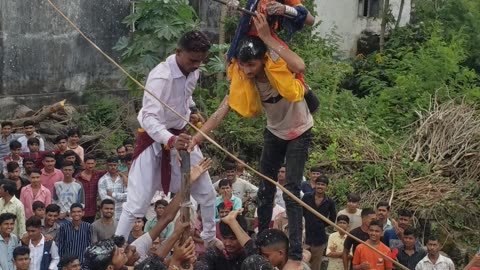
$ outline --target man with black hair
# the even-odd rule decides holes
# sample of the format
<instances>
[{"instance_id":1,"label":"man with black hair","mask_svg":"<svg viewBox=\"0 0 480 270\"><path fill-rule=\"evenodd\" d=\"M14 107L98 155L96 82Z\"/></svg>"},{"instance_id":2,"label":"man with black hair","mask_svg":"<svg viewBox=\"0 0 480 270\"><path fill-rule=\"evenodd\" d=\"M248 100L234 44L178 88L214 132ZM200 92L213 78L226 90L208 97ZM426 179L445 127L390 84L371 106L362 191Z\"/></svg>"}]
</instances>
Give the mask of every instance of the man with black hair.
<instances>
[{"instance_id":1,"label":"man with black hair","mask_svg":"<svg viewBox=\"0 0 480 270\"><path fill-rule=\"evenodd\" d=\"M78 128L72 128L68 130L67 134L68 138L67 149L70 150L74 151L79 157L80 158L80 162L83 162L84 158L84 151L83 147L79 145L79 141L81 136L81 134Z\"/></svg>"},{"instance_id":2,"label":"man with black hair","mask_svg":"<svg viewBox=\"0 0 480 270\"><path fill-rule=\"evenodd\" d=\"M28 247L24 246L17 246L13 251L13 257L14 265L16 270L30 270L30 263L31 259L30 258L30 250Z\"/></svg>"},{"instance_id":3,"label":"man with black hair","mask_svg":"<svg viewBox=\"0 0 480 270\"><path fill-rule=\"evenodd\" d=\"M282 164L286 162L286 183L285 188L299 198L300 188L311 139L311 129L313 125L313 119L304 98L309 90L305 86L301 80L295 78L295 73L303 73L305 66L303 60L296 54L273 37L266 17L258 12L253 19L259 37L245 37L238 44L234 61L229 67L228 74L232 81L229 94L222 102L219 108L207 121L202 128L202 132L208 133L219 125L231 108L245 117L253 117L265 110L267 121L267 125L264 134L264 144L260 164L261 172L272 179L276 179L278 170ZM302 207L289 197L284 195L289 223L289 234L290 244L288 269L301 269L302 251ZM268 229L272 218L273 203L277 189L269 181L261 181L257 197L258 201L259 232ZM198 132L194 137L194 143L200 143L204 137Z\"/></svg>"},{"instance_id":4,"label":"man with black hair","mask_svg":"<svg viewBox=\"0 0 480 270\"><path fill-rule=\"evenodd\" d=\"M96 169L96 157L93 155L86 155L84 159L84 170L75 176L78 182L82 184L85 194L85 215L83 218L83 220L89 223L94 223L95 219L97 208L98 183L100 179L107 171L101 171Z\"/></svg>"},{"instance_id":5,"label":"man with black hair","mask_svg":"<svg viewBox=\"0 0 480 270\"><path fill-rule=\"evenodd\" d=\"M153 218L147 221L145 225L144 232L149 232L158 222L158 221L162 219L165 211L165 209L168 205L167 201L163 199L159 200L157 200L154 205L156 214L156 217ZM174 229L174 225L171 221L160 234L160 243L167 239L172 235Z\"/></svg>"},{"instance_id":6,"label":"man with black hair","mask_svg":"<svg viewBox=\"0 0 480 270\"><path fill-rule=\"evenodd\" d=\"M60 258L57 245L53 240L47 240L42 233L42 220L37 217L33 216L28 219L26 223L26 227L28 235L28 246L30 250L31 255L30 270L56 270L59 262Z\"/></svg>"},{"instance_id":7,"label":"man with black hair","mask_svg":"<svg viewBox=\"0 0 480 270\"><path fill-rule=\"evenodd\" d=\"M53 239L55 240L60 227L61 226L57 223L60 213L60 208L58 205L54 204L49 204L45 209L45 213L46 211L44 222L43 221L42 234L48 239Z\"/></svg>"},{"instance_id":8,"label":"man with black hair","mask_svg":"<svg viewBox=\"0 0 480 270\"><path fill-rule=\"evenodd\" d=\"M341 210L337 213L337 217L341 215L345 215L348 216L350 221L348 231L349 229L349 231L362 225L362 220L361 215L362 209L359 208L361 198L359 194L355 193L349 193L347 196L347 204L346 208Z\"/></svg>"},{"instance_id":9,"label":"man with black hair","mask_svg":"<svg viewBox=\"0 0 480 270\"><path fill-rule=\"evenodd\" d=\"M243 261L249 256L257 253L257 249L253 241L246 232L247 228L247 223L244 217L238 214L242 210L237 210L231 212L227 217L223 218L219 225L221 236L222 234L222 241L225 247L225 253L216 247L209 247L202 256L201 255L193 268L197 270L240 270Z\"/></svg>"},{"instance_id":10,"label":"man with black hair","mask_svg":"<svg viewBox=\"0 0 480 270\"><path fill-rule=\"evenodd\" d=\"M258 189L259 188L242 178L238 177L235 163L228 161L223 161L223 167L224 179L228 180L231 184L232 191L233 195L242 200L242 202L248 199L247 194L252 200L256 199ZM222 179L215 182L214 186L216 190L219 190L219 184Z\"/></svg>"},{"instance_id":11,"label":"man with black hair","mask_svg":"<svg viewBox=\"0 0 480 270\"><path fill-rule=\"evenodd\" d=\"M92 245L101 240L110 239L114 234L117 226L117 222L114 218L115 208L115 202L110 199L105 199L101 201L100 208L101 218L92 223Z\"/></svg>"},{"instance_id":12,"label":"man with black hair","mask_svg":"<svg viewBox=\"0 0 480 270\"><path fill-rule=\"evenodd\" d=\"M133 156L134 150L134 140L130 138L128 138L124 140L122 145L126 148L127 155L128 154L132 154Z\"/></svg>"},{"instance_id":13,"label":"man with black hair","mask_svg":"<svg viewBox=\"0 0 480 270\"><path fill-rule=\"evenodd\" d=\"M127 153L126 151L126 147L122 145L121 145L116 149L117 153L118 163L118 168L120 172L127 172L127 167L128 166L124 165L124 160Z\"/></svg>"},{"instance_id":14,"label":"man with black hair","mask_svg":"<svg viewBox=\"0 0 480 270\"><path fill-rule=\"evenodd\" d=\"M25 214L24 207L20 200L15 197L15 193L17 190L16 185L13 181L9 180L3 180L0 184L0 213L11 213L16 216L16 220L14 228L13 233L19 237L21 237L25 232Z\"/></svg>"},{"instance_id":15,"label":"man with black hair","mask_svg":"<svg viewBox=\"0 0 480 270\"><path fill-rule=\"evenodd\" d=\"M428 238L426 245L427 247L427 255L416 265L415 270L456 270L453 261L449 258L440 254L441 247L438 238L433 235Z\"/></svg>"},{"instance_id":16,"label":"man with black hair","mask_svg":"<svg viewBox=\"0 0 480 270\"><path fill-rule=\"evenodd\" d=\"M392 262L388 260L364 244L359 244L355 250L352 262L353 270L365 270L369 269L382 270L391 270L393 266ZM369 225L369 239L365 242L375 248L387 257L389 257L390 253L390 249L380 241L381 237L383 234L383 224L379 221L372 221Z\"/></svg>"},{"instance_id":17,"label":"man with black hair","mask_svg":"<svg viewBox=\"0 0 480 270\"><path fill-rule=\"evenodd\" d=\"M43 156L47 153L52 153L48 151L41 151L39 145L40 145L40 141L38 138L34 137L29 139L28 139L26 143L29 150L28 152L24 152L21 154L23 158L33 158L35 161L35 167L42 169L44 165L42 162L43 160Z\"/></svg>"},{"instance_id":18,"label":"man with black hair","mask_svg":"<svg viewBox=\"0 0 480 270\"><path fill-rule=\"evenodd\" d=\"M81 266L80 262L77 257L76 257L72 255L65 255L60 259L59 268L59 269L64 270L81 270Z\"/></svg>"},{"instance_id":19,"label":"man with black hair","mask_svg":"<svg viewBox=\"0 0 480 270\"><path fill-rule=\"evenodd\" d=\"M411 226L412 216L413 218L413 213L406 209L399 209L398 214L397 223L393 225L393 228L385 231L382 240L382 242L386 245L391 249L397 248L402 245L403 232L407 227Z\"/></svg>"},{"instance_id":20,"label":"man with black hair","mask_svg":"<svg viewBox=\"0 0 480 270\"><path fill-rule=\"evenodd\" d=\"M7 212L0 214L0 269L4 270L14 270L12 251L19 245L19 241L17 236L13 232L14 227L16 218L15 214Z\"/></svg>"},{"instance_id":21,"label":"man with black hair","mask_svg":"<svg viewBox=\"0 0 480 270\"><path fill-rule=\"evenodd\" d=\"M25 208L25 214L27 219L34 215L34 211L33 206L34 202L42 202L44 207L52 202L52 195L46 187L41 184L41 171L37 169L33 169L29 175L30 184L23 188L20 196L20 200L23 204Z\"/></svg>"},{"instance_id":22,"label":"man with black hair","mask_svg":"<svg viewBox=\"0 0 480 270\"><path fill-rule=\"evenodd\" d=\"M320 167L313 167L309 169L309 181L303 181L301 184L301 191L305 194L311 193L315 192L316 188L316 180L320 177L325 175L323 171Z\"/></svg>"},{"instance_id":23,"label":"man with black hair","mask_svg":"<svg viewBox=\"0 0 480 270\"><path fill-rule=\"evenodd\" d=\"M65 177L64 176L61 170L55 168L55 155L52 153L46 153L43 157L43 169L41 169L41 181L42 185L46 187L50 192L53 196L54 192L54 184L57 182L61 181Z\"/></svg>"},{"instance_id":24,"label":"man with black hair","mask_svg":"<svg viewBox=\"0 0 480 270\"><path fill-rule=\"evenodd\" d=\"M157 190L161 190L165 193L179 193L181 184L181 175L179 163L175 161L180 150L186 150L191 142L191 136L186 133L186 123L157 101L155 97L165 102L188 121L191 112L190 107L195 106L192 95L199 77L199 68L202 62L207 59L209 49L211 45L209 40L203 32L195 30L183 34L178 43L175 54L170 56L151 71L147 79L146 86L152 93L145 93L143 99L143 106L138 115L138 120L142 129L140 129L137 136L132 166L129 173L129 192L116 233L127 237L133 225L135 217L144 216L148 208L150 201ZM207 171L191 187L191 194L201 207L203 224L202 238L207 245L220 245L219 241L215 236L215 193ZM204 159L199 147L195 147L190 153L190 161L192 165L198 164Z\"/></svg>"},{"instance_id":25,"label":"man with black hair","mask_svg":"<svg viewBox=\"0 0 480 270\"><path fill-rule=\"evenodd\" d=\"M390 206L388 202L384 201L380 201L376 206L376 211L377 219L383 226L383 230L386 231L392 229L393 229L393 225L390 219L389 220L390 212Z\"/></svg>"},{"instance_id":26,"label":"man with black hair","mask_svg":"<svg viewBox=\"0 0 480 270\"><path fill-rule=\"evenodd\" d=\"M12 133L13 123L9 121L5 121L1 123L1 127L0 146L0 160L3 160L4 157L8 155L9 151L9 147L11 142L18 139L20 137L24 135L22 134L16 134ZM3 164L0 164L0 171L4 170L3 169Z\"/></svg>"},{"instance_id":27,"label":"man with black hair","mask_svg":"<svg viewBox=\"0 0 480 270\"><path fill-rule=\"evenodd\" d=\"M118 161L117 157L111 157L107 159L107 173L102 176L99 180L98 185L98 190L99 196L101 200L108 199L112 199L115 203L115 213L114 217L116 221L118 221L122 212L124 202L127 200L127 188L124 184L123 177L119 174L118 167Z\"/></svg>"},{"instance_id":28,"label":"man with black hair","mask_svg":"<svg viewBox=\"0 0 480 270\"><path fill-rule=\"evenodd\" d=\"M83 188L81 184L75 181L73 177L74 169L74 164L66 159L62 165L62 172L64 177L61 181L54 183L53 202L60 206L61 210L59 220L62 224L64 220L69 217L69 213L70 207L73 203L79 203L84 205L84 200L85 196Z\"/></svg>"},{"instance_id":29,"label":"man with black hair","mask_svg":"<svg viewBox=\"0 0 480 270\"><path fill-rule=\"evenodd\" d=\"M219 181L219 186L218 184L220 196L217 197L215 205L216 209L216 222L219 222L221 217L218 210L218 206L222 203L224 204L224 209L228 207L231 211L241 209L242 207L242 200L234 195L233 196L232 186L231 182L227 179L223 179Z\"/></svg>"},{"instance_id":30,"label":"man with black hair","mask_svg":"<svg viewBox=\"0 0 480 270\"><path fill-rule=\"evenodd\" d=\"M29 148L27 144L28 139L35 138L36 138L40 141L38 141L39 145L39 151L45 151L45 144L43 139L41 135L37 133L36 134L35 126L35 122L31 121L32 120L28 120L23 123L23 127L25 135L20 137L17 139L22 145L22 152L30 152Z\"/></svg>"},{"instance_id":31,"label":"man with black hair","mask_svg":"<svg viewBox=\"0 0 480 270\"><path fill-rule=\"evenodd\" d=\"M23 167L25 172L22 175L21 173L21 177L26 178L28 178L28 173L35 168L35 160L31 158L26 157L24 158L23 159Z\"/></svg>"},{"instance_id":32,"label":"man with black hair","mask_svg":"<svg viewBox=\"0 0 480 270\"><path fill-rule=\"evenodd\" d=\"M268 229L258 234L255 244L259 249L261 254L275 267L280 270L289 270L285 266L288 260L289 239L285 233L279 230L275 229ZM302 261L303 267L304 270L311 269L306 263Z\"/></svg>"},{"instance_id":33,"label":"man with black hair","mask_svg":"<svg viewBox=\"0 0 480 270\"><path fill-rule=\"evenodd\" d=\"M68 136L64 134L59 134L55 139L55 147L56 145L55 158L56 162L55 163L55 168L60 169L61 169L61 165L63 164L65 151L69 150L68 149Z\"/></svg>"},{"instance_id":34,"label":"man with black hair","mask_svg":"<svg viewBox=\"0 0 480 270\"><path fill-rule=\"evenodd\" d=\"M10 154L8 155L3 156L2 160L3 168L3 172L4 176L7 176L8 172L6 167L9 162L13 161L17 162L20 168L20 175L25 173L25 171L23 167L23 157L21 156L22 152L21 147L22 149L22 145L18 141L14 140L9 143Z\"/></svg>"},{"instance_id":35,"label":"man with black hair","mask_svg":"<svg viewBox=\"0 0 480 270\"><path fill-rule=\"evenodd\" d=\"M102 240L93 245L89 246L85 251L85 260L84 264L88 270L119 270L123 269L128 259L127 255L123 247L118 247L112 239L105 239L107 240Z\"/></svg>"},{"instance_id":36,"label":"man with black hair","mask_svg":"<svg viewBox=\"0 0 480 270\"><path fill-rule=\"evenodd\" d=\"M371 208L364 208L361 213L362 221L362 225L350 231L352 235L363 241L369 240L369 226L372 221L376 220L376 216L375 211ZM354 253L359 243L352 238L351 237L347 237L344 243L343 253L342 257L344 270L349 270L349 259L350 249L354 255Z\"/></svg>"},{"instance_id":37,"label":"man with black hair","mask_svg":"<svg viewBox=\"0 0 480 270\"><path fill-rule=\"evenodd\" d=\"M427 252L422 248L416 245L417 241L417 233L415 229L411 227L406 227L403 233L402 243L404 244L397 248L398 250L397 258L398 262L406 267L411 270L415 270L415 266L427 255Z\"/></svg>"},{"instance_id":38,"label":"man with black hair","mask_svg":"<svg viewBox=\"0 0 480 270\"><path fill-rule=\"evenodd\" d=\"M56 241L59 247L59 253L62 258L65 255L69 254L77 256L82 264L84 260L84 253L85 249L91 245L91 224L82 221L83 213L84 215L83 206L79 203L73 203L70 208L70 215L72 221L68 220L60 226L60 228L56 237Z\"/></svg>"},{"instance_id":39,"label":"man with black hair","mask_svg":"<svg viewBox=\"0 0 480 270\"><path fill-rule=\"evenodd\" d=\"M312 254L312 260L311 262L312 270L320 270L324 252L328 239L324 229L329 226L327 223L317 217L312 213L304 209L303 216L305 219L305 243L310 246L310 250ZM325 176L321 176L315 179L315 192L305 194L301 200L324 216L330 219L330 221L335 222L336 216L335 202L325 194L326 189L329 183L329 179Z\"/></svg>"},{"instance_id":40,"label":"man with black hair","mask_svg":"<svg viewBox=\"0 0 480 270\"><path fill-rule=\"evenodd\" d=\"M10 180L14 182L16 187L15 196L16 198L20 199L20 195L23 188L30 184L30 181L21 177L21 170L18 163L14 161L10 161L6 166L7 172L8 172L6 180Z\"/></svg>"},{"instance_id":41,"label":"man with black hair","mask_svg":"<svg viewBox=\"0 0 480 270\"><path fill-rule=\"evenodd\" d=\"M77 175L83 169L82 166L82 161L77 153L72 150L66 150L64 154L64 160L72 162L74 165L74 171L73 175Z\"/></svg>"}]
</instances>

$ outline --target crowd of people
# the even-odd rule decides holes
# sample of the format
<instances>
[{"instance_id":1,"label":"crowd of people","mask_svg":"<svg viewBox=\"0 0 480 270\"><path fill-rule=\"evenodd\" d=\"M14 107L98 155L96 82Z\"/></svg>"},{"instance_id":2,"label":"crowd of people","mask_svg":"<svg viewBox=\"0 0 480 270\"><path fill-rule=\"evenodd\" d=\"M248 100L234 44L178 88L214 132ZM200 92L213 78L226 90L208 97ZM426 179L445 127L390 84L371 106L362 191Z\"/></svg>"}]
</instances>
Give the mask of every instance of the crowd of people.
<instances>
[{"instance_id":1,"label":"crowd of people","mask_svg":"<svg viewBox=\"0 0 480 270\"><path fill-rule=\"evenodd\" d=\"M0 184L0 251L0 269L110 269L120 269L128 264L142 270L146 267L177 265L181 268L186 261L196 269L268 269L258 267L262 265L283 269L288 259L289 239L287 235L289 228L282 189L277 188L271 221L268 229L256 234L259 220L246 218L245 202L255 202L258 188L249 181L253 178L240 163L230 160L223 161L223 171L221 179L212 184L218 193L215 202L216 236L223 244L223 248L213 247L206 248L201 237L202 223L200 207L196 206L197 215L192 218L191 238L181 246L178 242L181 235L189 225L174 221L181 206L180 197L157 192L151 201L150 210L145 217L137 218L128 238L114 235L128 189L128 172L132 161L133 141L127 140L117 148L117 155L106 159L106 170L98 170L94 156L85 154L77 143L80 133L75 129L66 136L58 135L54 149L45 150L40 148L41 137L30 122L24 122L24 134L13 134L11 122L2 122L2 143L3 179ZM302 201L352 235L368 243L409 269L455 269L452 260L440 252L441 243L432 235L424 244L419 241L418 231L412 227L412 213L406 209L398 210L396 221L391 217L390 204L380 201L375 208L359 208L362 198L356 193L349 194L346 208L337 212L335 201L325 193L330 181L321 168L314 167L309 170L305 181L301 183ZM343 269L391 269L395 266L387 259L349 237L341 230L327 229L328 224L304 208L303 213L303 250L302 263L305 269L320 270L322 264L332 270ZM286 165L282 165L277 174L278 183L285 185ZM478 254L465 269L477 269L480 259ZM192 176L196 177L209 168L208 164ZM28 151L22 151L22 141L26 143Z\"/></svg>"}]
</instances>

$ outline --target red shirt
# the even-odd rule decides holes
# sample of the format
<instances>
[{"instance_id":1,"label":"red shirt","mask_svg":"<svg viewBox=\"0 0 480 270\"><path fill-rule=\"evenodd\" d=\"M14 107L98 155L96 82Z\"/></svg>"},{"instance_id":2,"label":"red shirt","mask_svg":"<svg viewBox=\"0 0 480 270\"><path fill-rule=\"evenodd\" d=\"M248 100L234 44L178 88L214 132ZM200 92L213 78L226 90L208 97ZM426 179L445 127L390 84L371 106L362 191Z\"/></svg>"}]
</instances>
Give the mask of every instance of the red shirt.
<instances>
[{"instance_id":1,"label":"red shirt","mask_svg":"<svg viewBox=\"0 0 480 270\"><path fill-rule=\"evenodd\" d=\"M85 217L95 217L97 210L97 204L98 184L99 180L107 171L101 171L93 170L90 180L88 180L82 176L82 173L78 173L75 177L77 181L81 183L83 187L85 195Z\"/></svg>"}]
</instances>

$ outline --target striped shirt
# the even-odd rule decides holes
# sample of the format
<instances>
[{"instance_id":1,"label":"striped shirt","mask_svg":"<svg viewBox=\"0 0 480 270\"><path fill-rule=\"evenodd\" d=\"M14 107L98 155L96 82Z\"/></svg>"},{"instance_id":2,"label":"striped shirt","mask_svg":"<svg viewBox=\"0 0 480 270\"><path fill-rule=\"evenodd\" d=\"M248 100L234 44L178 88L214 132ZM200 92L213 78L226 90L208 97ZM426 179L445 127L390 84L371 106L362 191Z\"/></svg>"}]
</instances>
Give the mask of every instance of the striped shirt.
<instances>
[{"instance_id":1,"label":"striped shirt","mask_svg":"<svg viewBox=\"0 0 480 270\"><path fill-rule=\"evenodd\" d=\"M98 189L100 200L109 199L114 200L115 204L115 220L118 221L122 212L123 207L123 203L127 200L127 188L123 184L122 176L118 175L115 180L113 180L110 173L106 173L105 175L100 178L98 185ZM111 196L108 195L108 192L112 192Z\"/></svg>"},{"instance_id":2,"label":"striped shirt","mask_svg":"<svg viewBox=\"0 0 480 270\"><path fill-rule=\"evenodd\" d=\"M56 239L59 249L59 253L61 258L67 255L72 255L78 258L83 266L84 257L84 253L87 247L91 246L91 224L82 221L78 229L76 229L71 221L67 221L61 225L57 235Z\"/></svg>"}]
</instances>

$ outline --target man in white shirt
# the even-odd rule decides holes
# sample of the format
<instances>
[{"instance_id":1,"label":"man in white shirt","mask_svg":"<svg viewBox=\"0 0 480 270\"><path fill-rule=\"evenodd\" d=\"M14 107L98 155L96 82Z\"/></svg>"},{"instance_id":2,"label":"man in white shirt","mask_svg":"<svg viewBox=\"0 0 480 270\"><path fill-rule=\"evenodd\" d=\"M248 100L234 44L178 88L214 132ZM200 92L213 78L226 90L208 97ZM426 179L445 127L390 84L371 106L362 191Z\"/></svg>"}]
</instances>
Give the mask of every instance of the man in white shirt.
<instances>
[{"instance_id":1,"label":"man in white shirt","mask_svg":"<svg viewBox=\"0 0 480 270\"><path fill-rule=\"evenodd\" d=\"M453 262L451 259L440 254L440 244L438 240L435 236L430 236L427 242L427 255L416 265L415 270L456 270Z\"/></svg>"},{"instance_id":2,"label":"man in white shirt","mask_svg":"<svg viewBox=\"0 0 480 270\"><path fill-rule=\"evenodd\" d=\"M30 259L30 266L29 270L56 270L60 259L58 248L54 241L52 240L47 241L42 233L42 220L36 216L32 216L27 220L26 225L28 235L29 239Z\"/></svg>"},{"instance_id":3,"label":"man in white shirt","mask_svg":"<svg viewBox=\"0 0 480 270\"><path fill-rule=\"evenodd\" d=\"M258 187L243 179L237 176L236 167L235 163L226 161L223 164L225 178L231 182L233 191L233 195L241 199L244 203L249 197L254 200L257 195ZM214 183L215 190L219 190L219 184L220 180Z\"/></svg>"},{"instance_id":4,"label":"man in white shirt","mask_svg":"<svg viewBox=\"0 0 480 270\"><path fill-rule=\"evenodd\" d=\"M39 151L45 151L45 145L44 140L40 134L36 133L35 127L35 123L30 120L28 120L23 123L23 127L25 135L20 137L17 139L22 145L22 152L26 153L30 152L27 142L29 138L38 138L40 143L39 146Z\"/></svg>"},{"instance_id":5,"label":"man in white shirt","mask_svg":"<svg viewBox=\"0 0 480 270\"><path fill-rule=\"evenodd\" d=\"M347 205L345 209L340 210L337 214L337 218L341 215L345 215L349 217L349 224L348 231L352 231L351 230L361 226L362 225L362 221L361 214L362 209L358 208L360 204L361 196L356 193L350 193L347 197Z\"/></svg>"},{"instance_id":6,"label":"man in white shirt","mask_svg":"<svg viewBox=\"0 0 480 270\"><path fill-rule=\"evenodd\" d=\"M118 167L118 159L115 157L111 157L107 159L107 173L100 178L98 184L98 190L99 196L102 201L106 199L112 199L115 203L115 221L119 220L122 213L124 203L127 199L127 188L124 184L123 177L119 174Z\"/></svg>"},{"instance_id":7,"label":"man in white shirt","mask_svg":"<svg viewBox=\"0 0 480 270\"><path fill-rule=\"evenodd\" d=\"M177 161L178 150L187 150L189 145L193 143L191 137L185 130L187 123L160 103L156 98L160 99L173 109L185 119L190 119L191 107L195 106L192 95L199 77L199 68L202 62L207 59L210 42L205 34L199 31L189 31L180 38L175 54L170 56L151 71L147 80L146 87L152 94L145 92L143 99L143 105L138 115L138 120L142 128L138 133L133 157L133 161L129 174L129 188L126 202L123 207L122 215L116 231L116 235L122 235L127 239L136 217L143 217L147 210L151 199L157 190L162 190L166 192L179 193L181 184L181 176L180 165ZM215 193L208 173L204 173L191 187L191 195L199 203L202 214L203 231L201 237L208 244L216 244L221 243L215 237ZM190 154L190 163L195 165L202 161L203 157L199 147L194 147Z\"/></svg>"}]
</instances>

